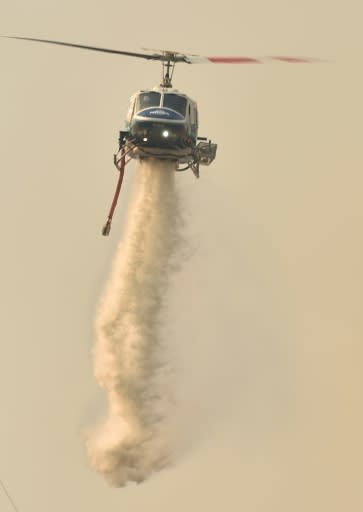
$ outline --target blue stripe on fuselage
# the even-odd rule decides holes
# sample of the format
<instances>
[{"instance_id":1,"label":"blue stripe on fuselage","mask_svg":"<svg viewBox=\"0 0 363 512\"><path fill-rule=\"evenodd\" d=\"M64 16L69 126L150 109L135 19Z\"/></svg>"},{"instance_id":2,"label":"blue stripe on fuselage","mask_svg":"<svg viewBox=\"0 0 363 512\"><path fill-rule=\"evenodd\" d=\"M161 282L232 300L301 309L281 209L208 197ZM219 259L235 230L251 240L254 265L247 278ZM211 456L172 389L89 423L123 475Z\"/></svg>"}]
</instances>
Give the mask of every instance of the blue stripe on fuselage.
<instances>
[{"instance_id":1,"label":"blue stripe on fuselage","mask_svg":"<svg viewBox=\"0 0 363 512\"><path fill-rule=\"evenodd\" d=\"M183 116L175 111L167 108L159 107L152 107L143 110L136 113L136 116L151 119L156 119L161 120L159 119L170 120L180 120L178 121L185 120Z\"/></svg>"}]
</instances>

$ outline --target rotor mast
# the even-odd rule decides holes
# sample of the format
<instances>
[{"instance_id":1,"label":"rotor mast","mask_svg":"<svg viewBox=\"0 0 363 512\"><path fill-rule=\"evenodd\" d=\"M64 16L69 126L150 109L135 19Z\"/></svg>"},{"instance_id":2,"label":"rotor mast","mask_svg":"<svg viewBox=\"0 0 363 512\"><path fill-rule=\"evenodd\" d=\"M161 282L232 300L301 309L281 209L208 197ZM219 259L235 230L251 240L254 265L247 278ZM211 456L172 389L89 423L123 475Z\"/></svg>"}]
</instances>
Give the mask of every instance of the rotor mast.
<instances>
[{"instance_id":1,"label":"rotor mast","mask_svg":"<svg viewBox=\"0 0 363 512\"><path fill-rule=\"evenodd\" d=\"M172 79L173 77L176 60L176 54L172 52L166 51L163 54L162 64L163 70L161 87L166 88L172 88Z\"/></svg>"}]
</instances>

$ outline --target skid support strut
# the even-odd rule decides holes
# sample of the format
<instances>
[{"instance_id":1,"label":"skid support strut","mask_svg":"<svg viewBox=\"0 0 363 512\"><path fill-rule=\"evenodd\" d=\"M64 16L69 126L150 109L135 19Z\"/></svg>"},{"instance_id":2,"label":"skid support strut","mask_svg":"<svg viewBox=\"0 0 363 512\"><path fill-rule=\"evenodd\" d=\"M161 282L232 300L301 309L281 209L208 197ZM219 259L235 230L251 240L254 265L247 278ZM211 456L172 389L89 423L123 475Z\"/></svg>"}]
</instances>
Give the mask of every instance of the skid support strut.
<instances>
[{"instance_id":1,"label":"skid support strut","mask_svg":"<svg viewBox=\"0 0 363 512\"><path fill-rule=\"evenodd\" d=\"M119 171L119 176L115 192L109 213L105 224L102 229L102 236L108 236L110 232L113 215L116 207L120 192L123 180L124 174L124 170L127 163L126 158L127 151L122 147L119 155L121 156L115 155L114 158L114 162L116 166Z\"/></svg>"}]
</instances>

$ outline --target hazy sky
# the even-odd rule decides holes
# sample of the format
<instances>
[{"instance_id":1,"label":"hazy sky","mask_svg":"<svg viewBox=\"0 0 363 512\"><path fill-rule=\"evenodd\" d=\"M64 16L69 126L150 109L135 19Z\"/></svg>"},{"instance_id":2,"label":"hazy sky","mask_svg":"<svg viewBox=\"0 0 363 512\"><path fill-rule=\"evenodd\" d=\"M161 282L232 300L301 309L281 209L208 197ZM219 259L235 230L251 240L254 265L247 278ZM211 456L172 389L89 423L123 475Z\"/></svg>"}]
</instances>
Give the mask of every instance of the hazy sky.
<instances>
[{"instance_id":1,"label":"hazy sky","mask_svg":"<svg viewBox=\"0 0 363 512\"><path fill-rule=\"evenodd\" d=\"M17 41L0 40L1 69L0 92L1 185L0 190L1 273L0 430L0 473L21 512L106 511L171 511L322 512L361 511L363 507L362 463L363 249L362 213L363 9L362 1L292 0L202 3L128 2L80 0L0 0L0 34L60 39L134 51L142 47L175 49L205 55L306 55L332 59L335 63L300 66L269 64L262 66L178 66L173 84L199 101L200 133L219 143L216 161L196 181L190 173L176 176L185 211L186 234L192 249L180 255L181 266L167 298L165 339L178 360L179 429L187 447L176 464L141 485L112 490L88 465L81 432L98 418L104 401L92 374L93 318L123 228L135 166L129 168L110 239L99 236L116 182L112 159L131 93L160 82L159 64ZM13 510L0 491L0 512Z\"/></svg>"}]
</instances>

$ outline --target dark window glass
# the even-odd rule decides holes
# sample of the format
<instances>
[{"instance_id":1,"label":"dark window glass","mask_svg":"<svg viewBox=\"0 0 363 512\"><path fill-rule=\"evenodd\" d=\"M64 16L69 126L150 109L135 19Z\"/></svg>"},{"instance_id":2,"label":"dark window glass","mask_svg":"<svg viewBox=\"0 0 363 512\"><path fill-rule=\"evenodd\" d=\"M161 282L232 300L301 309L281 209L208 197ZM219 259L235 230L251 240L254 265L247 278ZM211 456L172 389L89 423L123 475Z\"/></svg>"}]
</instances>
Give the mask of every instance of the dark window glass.
<instances>
[{"instance_id":1,"label":"dark window glass","mask_svg":"<svg viewBox=\"0 0 363 512\"><path fill-rule=\"evenodd\" d=\"M185 117L186 111L187 100L183 97L176 94L164 94L163 106L171 109L179 113Z\"/></svg>"},{"instance_id":2,"label":"dark window glass","mask_svg":"<svg viewBox=\"0 0 363 512\"><path fill-rule=\"evenodd\" d=\"M160 105L160 100L161 96L160 93L151 91L149 92L142 93L137 97L136 106L136 112L146 109L146 108L158 106Z\"/></svg>"}]
</instances>

